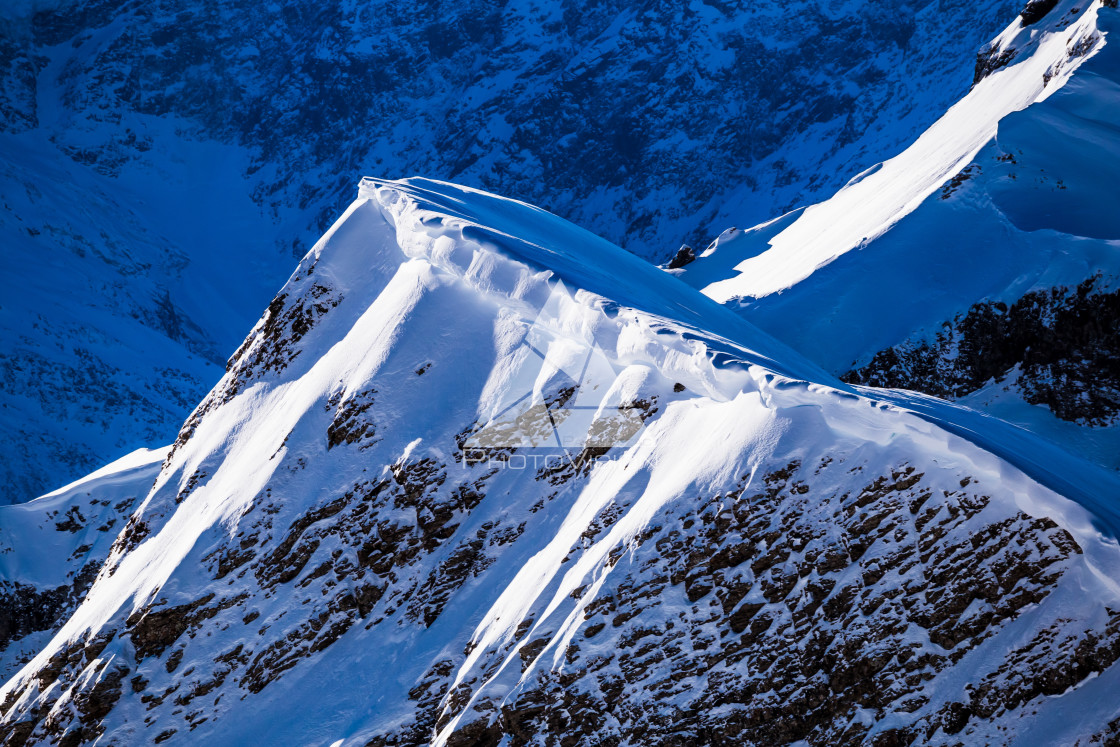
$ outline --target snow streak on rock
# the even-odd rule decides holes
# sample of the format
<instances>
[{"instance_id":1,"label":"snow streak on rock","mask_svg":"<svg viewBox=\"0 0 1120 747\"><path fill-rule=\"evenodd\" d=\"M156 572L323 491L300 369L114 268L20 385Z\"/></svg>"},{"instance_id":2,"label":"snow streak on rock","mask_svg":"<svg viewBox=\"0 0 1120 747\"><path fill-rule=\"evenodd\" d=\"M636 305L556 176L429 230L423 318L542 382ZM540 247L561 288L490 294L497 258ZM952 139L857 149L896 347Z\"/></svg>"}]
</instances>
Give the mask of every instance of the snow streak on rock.
<instances>
[{"instance_id":1,"label":"snow streak on rock","mask_svg":"<svg viewBox=\"0 0 1120 747\"><path fill-rule=\"evenodd\" d=\"M1058 19L1043 29L1024 28L1018 20L993 42L991 52L996 55L1015 52L1017 61L981 79L972 90L901 154L862 173L828 200L805 209L787 228L768 238L769 248L726 269L718 259L691 267L692 283L721 303L737 297L759 298L787 289L845 253L874 240L911 212L964 168L996 134L999 122L1010 114L1045 99L1064 84L1083 61L1103 44L1103 36L1097 31L1097 15L1102 0L1086 4L1068 0L1050 14Z\"/></svg>"}]
</instances>

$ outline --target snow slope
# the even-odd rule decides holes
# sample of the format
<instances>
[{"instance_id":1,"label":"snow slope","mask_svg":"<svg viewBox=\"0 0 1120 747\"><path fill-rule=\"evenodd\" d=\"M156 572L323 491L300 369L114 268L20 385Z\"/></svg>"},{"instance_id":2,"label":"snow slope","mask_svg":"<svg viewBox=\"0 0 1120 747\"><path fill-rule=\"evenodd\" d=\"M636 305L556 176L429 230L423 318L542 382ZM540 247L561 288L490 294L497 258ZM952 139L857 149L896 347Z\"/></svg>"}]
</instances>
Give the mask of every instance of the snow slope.
<instances>
[{"instance_id":1,"label":"snow slope","mask_svg":"<svg viewBox=\"0 0 1120 747\"><path fill-rule=\"evenodd\" d=\"M1120 269L1120 234L1112 186L1120 177L1116 137L1120 52L1107 40L1118 13L1100 4L1059 3L1041 20L1024 28L1018 21L992 43L992 58L1013 54L1008 65L992 73L913 146L828 200L751 230L726 233L709 253L677 274L838 375L857 383L913 389L962 401L1043 435L1102 464L1119 468L1116 425L1120 404L1120 341L1116 337L1116 279Z\"/></svg>"},{"instance_id":2,"label":"snow slope","mask_svg":"<svg viewBox=\"0 0 1120 747\"><path fill-rule=\"evenodd\" d=\"M364 180L357 199L305 258L235 356L225 376L187 421L81 605L36 656L0 689L0 733L11 741L322 744L490 744L727 742L754 744L1073 742L1117 734L1118 619L1116 475L1080 465L1027 434L1006 440L1005 425L937 401L887 404L842 384L728 310L607 243L530 205L439 182ZM583 447L548 447L536 436L569 421L573 401L594 402ZM1047 461L1048 473L1031 476L1014 465Z\"/></svg>"},{"instance_id":3,"label":"snow slope","mask_svg":"<svg viewBox=\"0 0 1120 747\"><path fill-rule=\"evenodd\" d=\"M1043 27L1022 25L1018 18L990 47L993 57L1014 51L1013 63L980 80L973 89L901 154L861 173L827 201L808 207L778 233L765 239L769 248L751 257L749 249L719 247L719 253L749 254L728 272L724 262L708 261L690 270L688 281L722 304L733 298L760 298L788 289L842 255L876 239L919 206L964 168L995 137L998 125L1006 116L1044 100L1063 86L1084 59L1104 43L1096 28L1100 0L1085 4L1069 0L1049 11L1050 23Z\"/></svg>"},{"instance_id":4,"label":"snow slope","mask_svg":"<svg viewBox=\"0 0 1120 747\"><path fill-rule=\"evenodd\" d=\"M80 602L99 571L111 545L129 515L149 489L167 449L138 450L61 489L22 505L0 507L0 678L8 679L47 644Z\"/></svg>"},{"instance_id":5,"label":"snow slope","mask_svg":"<svg viewBox=\"0 0 1120 747\"><path fill-rule=\"evenodd\" d=\"M243 2L59 2L5 3L0 31L0 194L6 207L0 223L6 290L0 305L0 473L5 476L0 502L25 500L140 446L166 442L221 373L218 368L284 280L292 257L301 255L351 199L351 175L362 172L435 174L543 204L648 258L666 256L685 240L697 245L729 222L752 222L836 187L866 163L881 159L929 125L969 84L975 47L1018 9L1014 0L990 3L768 2L665 4L621 1L487 4L476 0L371 8L345 0L280 6Z\"/></svg>"}]
</instances>

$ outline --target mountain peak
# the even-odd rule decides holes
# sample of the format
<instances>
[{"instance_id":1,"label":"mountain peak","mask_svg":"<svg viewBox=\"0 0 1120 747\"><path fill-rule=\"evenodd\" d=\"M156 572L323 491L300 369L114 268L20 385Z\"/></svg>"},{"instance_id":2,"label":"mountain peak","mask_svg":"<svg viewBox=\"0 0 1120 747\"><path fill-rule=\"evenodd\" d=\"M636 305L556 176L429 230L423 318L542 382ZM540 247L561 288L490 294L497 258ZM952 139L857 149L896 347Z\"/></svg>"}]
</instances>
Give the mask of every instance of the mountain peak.
<instances>
[{"instance_id":1,"label":"mountain peak","mask_svg":"<svg viewBox=\"0 0 1120 747\"><path fill-rule=\"evenodd\" d=\"M1114 675L1120 591L1096 570L1118 565L1120 551L1089 510L1036 482L995 446L839 384L670 276L532 206L440 182L363 180L358 198L309 253L230 362L225 376L188 419L153 483L128 483L138 494L86 597L48 643L0 690L0 729L10 738L129 741L321 741L360 744L492 744L527 733L546 743L574 733L648 744L675 744L681 729L740 741L834 743L843 739L994 738L998 734L1048 734L1061 741L1075 731L1051 682L1028 673L1051 670L1097 725L1115 717L1107 691Z\"/></svg>"}]
</instances>

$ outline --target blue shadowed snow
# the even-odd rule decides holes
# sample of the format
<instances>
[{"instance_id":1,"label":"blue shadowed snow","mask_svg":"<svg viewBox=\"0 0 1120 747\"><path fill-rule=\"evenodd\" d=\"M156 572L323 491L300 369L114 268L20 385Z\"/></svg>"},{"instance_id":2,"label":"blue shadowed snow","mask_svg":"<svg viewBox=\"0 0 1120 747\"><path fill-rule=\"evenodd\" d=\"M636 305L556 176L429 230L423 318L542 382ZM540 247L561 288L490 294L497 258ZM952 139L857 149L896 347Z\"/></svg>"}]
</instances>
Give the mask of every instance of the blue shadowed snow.
<instances>
[{"instance_id":1,"label":"blue shadowed snow","mask_svg":"<svg viewBox=\"0 0 1120 747\"><path fill-rule=\"evenodd\" d=\"M1068 452L1038 435L1000 419L957 404L917 392L858 387L852 389L868 398L885 402L907 410L1001 457L1041 484L1087 508L1099 522L1096 526L1104 534L1120 538L1120 474Z\"/></svg>"}]
</instances>

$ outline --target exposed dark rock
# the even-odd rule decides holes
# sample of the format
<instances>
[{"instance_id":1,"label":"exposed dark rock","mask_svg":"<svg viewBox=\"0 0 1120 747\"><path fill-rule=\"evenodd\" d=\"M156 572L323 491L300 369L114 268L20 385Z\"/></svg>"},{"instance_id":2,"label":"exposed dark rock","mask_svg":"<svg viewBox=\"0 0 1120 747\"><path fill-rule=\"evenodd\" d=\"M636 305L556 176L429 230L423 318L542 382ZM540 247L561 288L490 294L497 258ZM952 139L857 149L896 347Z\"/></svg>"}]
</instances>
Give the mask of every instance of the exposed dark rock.
<instances>
[{"instance_id":1,"label":"exposed dark rock","mask_svg":"<svg viewBox=\"0 0 1120 747\"><path fill-rule=\"evenodd\" d=\"M295 579L310 559L319 544L319 540L313 537L303 539L305 530L318 522L323 521L338 514L347 504L347 497L341 497L325 505L309 511L295 520L282 541L258 566L256 572L263 585L270 586L279 583L287 583Z\"/></svg>"},{"instance_id":2,"label":"exposed dark rock","mask_svg":"<svg viewBox=\"0 0 1120 747\"><path fill-rule=\"evenodd\" d=\"M971 164L955 175L945 183L941 190L940 199L947 200L967 181L980 172L980 166L977 164Z\"/></svg>"},{"instance_id":3,"label":"exposed dark rock","mask_svg":"<svg viewBox=\"0 0 1120 747\"><path fill-rule=\"evenodd\" d=\"M338 640L358 619L357 602L352 594L345 592L332 599L319 613L289 632L286 636L267 646L256 655L248 666L240 685L252 693L259 693L271 682L312 654L324 650Z\"/></svg>"},{"instance_id":4,"label":"exposed dark rock","mask_svg":"<svg viewBox=\"0 0 1120 747\"><path fill-rule=\"evenodd\" d=\"M0 739L6 747L23 747L29 740L35 728L37 722L33 721L23 721L10 724L0 724Z\"/></svg>"},{"instance_id":5,"label":"exposed dark rock","mask_svg":"<svg viewBox=\"0 0 1120 747\"><path fill-rule=\"evenodd\" d=\"M1032 25L1040 21L1052 10L1057 6L1059 0L1031 0L1021 12L1021 23L1023 27Z\"/></svg>"},{"instance_id":6,"label":"exposed dark rock","mask_svg":"<svg viewBox=\"0 0 1120 747\"><path fill-rule=\"evenodd\" d=\"M126 622L138 660L159 655L178 640L181 635L189 629L211 618L240 601L238 597L221 600L216 604L208 606L215 596L213 592L199 599L187 604L161 609L148 606L130 615Z\"/></svg>"},{"instance_id":7,"label":"exposed dark rock","mask_svg":"<svg viewBox=\"0 0 1120 747\"><path fill-rule=\"evenodd\" d=\"M678 269L684 267L694 261L696 258L695 250L690 246L686 244L680 247L675 255L667 265L668 269Z\"/></svg>"},{"instance_id":8,"label":"exposed dark rock","mask_svg":"<svg viewBox=\"0 0 1120 747\"><path fill-rule=\"evenodd\" d=\"M85 528L86 520L82 515L78 506L71 506L67 512L63 520L55 524L57 530L75 533Z\"/></svg>"},{"instance_id":9,"label":"exposed dark rock","mask_svg":"<svg viewBox=\"0 0 1120 747\"><path fill-rule=\"evenodd\" d=\"M56 587L52 589L42 590L26 584L0 582L0 652L13 641L31 633L57 628L83 597L100 569L100 562L91 562L81 568L70 585Z\"/></svg>"},{"instance_id":10,"label":"exposed dark rock","mask_svg":"<svg viewBox=\"0 0 1120 747\"><path fill-rule=\"evenodd\" d=\"M151 532L148 524L135 513L129 519L121 533L114 542L109 555L119 556L137 547Z\"/></svg>"},{"instance_id":11,"label":"exposed dark rock","mask_svg":"<svg viewBox=\"0 0 1120 747\"><path fill-rule=\"evenodd\" d=\"M539 609L517 621L511 638L482 651L461 640L439 651L408 692L416 707L411 722L370 740L377 745L421 745L459 716L451 744L787 744L909 744L935 733L959 734L1030 701L1080 684L1117 660L1115 624L1082 620L1068 631L974 665L963 693L931 702L927 684L1000 632L1026 608L1042 607L1082 549L1054 520L1021 512L1011 502L992 499L968 473L933 476L940 468L902 464L884 471L835 453L824 459L796 452L715 485L698 485L605 552L604 575L583 584L559 601L579 604L569 620L583 628L564 649ZM314 666L317 655L344 638L377 629L402 638L444 622L455 596L476 592L471 583L524 536L540 538L540 507L552 523L562 502L580 494L603 446L591 446L554 480L524 480L525 501L479 519L476 510L509 485L475 464L421 448L360 465L362 474L289 505L265 489L230 534L217 533L199 553L221 589L231 585L247 593L223 599L217 591L180 606L149 605L125 621L143 677L133 676L128 694L120 687L129 670L95 679L85 677L115 638L103 634L59 655L39 671L39 691L73 692L90 724L58 706L55 728L60 739L84 739L124 696L144 704L162 740L220 715L218 700L252 699L291 669ZM336 413L328 433L329 461L355 456L372 434L372 388L366 395L327 403ZM642 491L621 492L572 536L571 558L612 536ZM618 409L637 428L659 411L657 398L647 396ZM524 680L496 685L505 700L493 699L486 684L504 673ZM868 722L890 718L895 729L872 736ZM474 653L478 669L456 683L455 676ZM1037 677L1011 677L1026 668L1047 673ZM566 388L551 400L562 404L575 394Z\"/></svg>"},{"instance_id":12,"label":"exposed dark rock","mask_svg":"<svg viewBox=\"0 0 1120 747\"><path fill-rule=\"evenodd\" d=\"M842 380L863 385L910 389L948 398L963 397L993 380L1002 381L1018 368L1017 386L1028 403L1048 406L1059 418L1095 426L1110 425L1120 413L1120 291L1097 290L1099 278L1088 279L1074 289L1059 288L1028 293L1010 306L1000 302L985 301L974 305L967 313L945 323L934 339L904 343L877 353L867 365L844 374Z\"/></svg>"},{"instance_id":13,"label":"exposed dark rock","mask_svg":"<svg viewBox=\"0 0 1120 747\"><path fill-rule=\"evenodd\" d=\"M193 491L202 480L207 476L205 471L200 467L188 478L187 482L177 495L175 501L177 505L182 503Z\"/></svg>"},{"instance_id":14,"label":"exposed dark rock","mask_svg":"<svg viewBox=\"0 0 1120 747\"><path fill-rule=\"evenodd\" d=\"M484 542L482 538L476 538L455 548L451 555L434 570L417 591L408 608L410 618L422 620L425 626L429 627L435 622L452 593L466 582L472 575L476 575L485 569L491 562L483 551Z\"/></svg>"},{"instance_id":15,"label":"exposed dark rock","mask_svg":"<svg viewBox=\"0 0 1120 747\"><path fill-rule=\"evenodd\" d=\"M466 714L456 740L511 738L514 744L534 742L574 744L599 736L605 717L617 726L609 733L620 742L662 745L739 743L782 744L804 740L813 745L864 743L867 727L850 727L855 713L914 713L922 706L922 684L987 638L1024 606L1044 600L1067 560L1081 552L1070 536L1048 519L995 513L982 493L942 494L924 487L923 475L908 465L870 480L858 494L816 496L797 461L763 476L763 491L748 495L739 488L698 502L695 512L677 527L652 530L657 552L617 586L617 595L603 593L585 608L584 639L590 647L613 629L605 654L587 657L575 646L562 675L538 668L534 682L496 715ZM1070 687L1108 666L1117 639L1110 629L1089 635L1085 643L1036 648L1071 662L1070 677L1054 681L1054 688ZM923 734L960 732L974 719L991 717L975 703L950 703L937 713L875 737L874 745L912 744ZM664 627L643 623L647 612L675 593L683 593L692 610ZM823 500L842 535L830 537L809 514ZM1030 698L1030 694L973 688L1013 709ZM915 625L944 647L916 653L908 640ZM523 665L533 660L549 640L546 634L520 648ZM683 699L670 717L654 705L668 696ZM1016 656L1005 667L1043 672L1045 668ZM860 570L857 583L840 585L835 575L854 567ZM612 661L623 675L619 682L595 674ZM450 697L441 706L456 714L467 698ZM423 688L435 702L438 677ZM982 614L969 613L974 600L984 601ZM1019 682L993 671L992 682ZM764 685L752 680L756 672L766 672ZM416 724L435 721L431 713Z\"/></svg>"},{"instance_id":16,"label":"exposed dark rock","mask_svg":"<svg viewBox=\"0 0 1120 747\"><path fill-rule=\"evenodd\" d=\"M337 404L334 418L327 431L328 439L328 450L341 444L352 444L359 441L363 441L362 449L372 445L369 441L375 436L376 430L375 425L366 413L374 404L377 391L372 388L356 394ZM417 372L423 374L423 369Z\"/></svg>"},{"instance_id":17,"label":"exposed dark rock","mask_svg":"<svg viewBox=\"0 0 1120 747\"><path fill-rule=\"evenodd\" d=\"M990 48L986 48L978 53L975 66L973 84L974 86L989 75L1011 63L1017 55L1017 50L1011 48L1000 51Z\"/></svg>"},{"instance_id":18,"label":"exposed dark rock","mask_svg":"<svg viewBox=\"0 0 1120 747\"><path fill-rule=\"evenodd\" d=\"M121 696L122 690L122 682L129 672L128 667L115 667L106 671L92 688L76 699L76 704L83 717L83 722L87 725L98 722L107 716Z\"/></svg>"}]
</instances>

